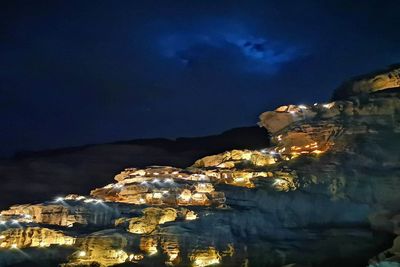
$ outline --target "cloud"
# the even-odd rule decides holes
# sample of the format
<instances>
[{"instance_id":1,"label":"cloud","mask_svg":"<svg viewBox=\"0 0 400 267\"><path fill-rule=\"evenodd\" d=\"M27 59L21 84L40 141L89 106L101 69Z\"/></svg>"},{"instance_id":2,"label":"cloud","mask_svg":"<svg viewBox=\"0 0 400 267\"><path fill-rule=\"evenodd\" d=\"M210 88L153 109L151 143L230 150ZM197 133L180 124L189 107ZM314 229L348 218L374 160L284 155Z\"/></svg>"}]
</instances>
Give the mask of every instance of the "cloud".
<instances>
[{"instance_id":1,"label":"cloud","mask_svg":"<svg viewBox=\"0 0 400 267\"><path fill-rule=\"evenodd\" d=\"M239 71L252 72L259 72L265 74L272 74L278 71L284 64L294 60L304 55L305 51L300 45L287 43L277 40L271 40L266 37L251 31L242 25L224 23L212 28L208 25L194 26L190 29L175 31L170 30L166 33L161 34L159 41L161 54L168 59L176 61L186 66L190 66L194 64L209 63L211 62L220 64L219 68L234 68Z\"/></svg>"}]
</instances>

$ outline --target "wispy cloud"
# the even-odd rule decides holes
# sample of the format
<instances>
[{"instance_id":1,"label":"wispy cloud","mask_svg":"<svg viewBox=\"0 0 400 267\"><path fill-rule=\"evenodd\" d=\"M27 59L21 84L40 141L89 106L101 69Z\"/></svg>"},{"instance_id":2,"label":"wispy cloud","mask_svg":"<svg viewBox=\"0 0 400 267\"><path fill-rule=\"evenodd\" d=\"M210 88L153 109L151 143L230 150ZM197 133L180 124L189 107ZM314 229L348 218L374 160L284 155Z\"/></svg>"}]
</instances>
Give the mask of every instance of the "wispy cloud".
<instances>
[{"instance_id":1,"label":"wispy cloud","mask_svg":"<svg viewBox=\"0 0 400 267\"><path fill-rule=\"evenodd\" d=\"M212 28L208 25L197 26L183 31L171 31L161 35L160 42L161 53L166 57L172 60L177 60L183 64L188 65L200 62L214 61L213 57L222 57L225 59L219 61L222 66L232 67L232 63L239 71L258 72L272 74L279 70L284 64L304 55L305 53L301 46L297 44L292 44L277 40L271 40L267 37L253 32L242 25L225 23Z\"/></svg>"}]
</instances>

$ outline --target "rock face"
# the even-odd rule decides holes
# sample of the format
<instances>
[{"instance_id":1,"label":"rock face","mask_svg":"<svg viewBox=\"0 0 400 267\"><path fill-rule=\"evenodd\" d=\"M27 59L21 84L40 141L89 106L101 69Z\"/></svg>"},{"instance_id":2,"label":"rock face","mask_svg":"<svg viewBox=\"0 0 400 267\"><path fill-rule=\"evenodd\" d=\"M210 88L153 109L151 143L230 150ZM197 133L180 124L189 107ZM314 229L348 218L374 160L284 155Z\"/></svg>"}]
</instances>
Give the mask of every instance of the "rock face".
<instances>
[{"instance_id":1,"label":"rock face","mask_svg":"<svg viewBox=\"0 0 400 267\"><path fill-rule=\"evenodd\" d=\"M22 248L35 247L48 247L52 245L70 246L74 245L75 241L75 237L66 236L63 232L39 227L29 227L25 228L11 228L5 231L3 231L0 237L0 247L8 249Z\"/></svg>"},{"instance_id":2,"label":"rock face","mask_svg":"<svg viewBox=\"0 0 400 267\"><path fill-rule=\"evenodd\" d=\"M30 223L32 222L40 224L45 224L71 227L75 224L86 225L95 225L99 226L109 225L112 220L120 216L120 211L118 208L112 209L103 205L101 205L102 201L98 199L88 199L84 198L81 205L66 205L63 199L58 199L52 202L32 205L17 205L13 206L8 210L1 211L2 218L3 218L9 221L14 221L22 223Z\"/></svg>"},{"instance_id":3,"label":"rock face","mask_svg":"<svg viewBox=\"0 0 400 267\"><path fill-rule=\"evenodd\" d=\"M70 195L40 204L17 205L2 211L0 234L4 244L2 251L32 248L43 242L46 246L64 248L69 241L73 252L61 262L62 266L105 266L139 264L143 266L329 266L376 266L399 261L399 236L391 246L394 235L399 235L400 167L400 90L384 90L390 83L373 83L375 89L352 90L342 99L329 103L306 105L286 105L260 115L260 124L269 131L272 145L259 150L239 149L201 158L189 167L152 166L145 168L129 168L116 175L113 183L91 191L90 196Z\"/></svg>"},{"instance_id":4,"label":"rock face","mask_svg":"<svg viewBox=\"0 0 400 267\"><path fill-rule=\"evenodd\" d=\"M381 71L355 78L345 83L334 92L334 100L345 98L352 96L363 94L368 94L388 89L400 87L400 65L395 65L385 70Z\"/></svg>"}]
</instances>

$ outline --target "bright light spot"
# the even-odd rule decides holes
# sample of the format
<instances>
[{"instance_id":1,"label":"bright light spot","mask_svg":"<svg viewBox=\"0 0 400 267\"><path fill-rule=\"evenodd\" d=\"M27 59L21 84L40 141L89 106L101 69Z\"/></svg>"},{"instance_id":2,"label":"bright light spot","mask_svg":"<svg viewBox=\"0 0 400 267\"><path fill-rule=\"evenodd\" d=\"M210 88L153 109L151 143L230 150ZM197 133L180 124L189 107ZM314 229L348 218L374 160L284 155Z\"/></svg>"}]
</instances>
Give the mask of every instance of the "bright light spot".
<instances>
[{"instance_id":1,"label":"bright light spot","mask_svg":"<svg viewBox=\"0 0 400 267\"><path fill-rule=\"evenodd\" d=\"M323 151L319 150L315 150L313 151L312 152L312 153L319 154L323 153Z\"/></svg>"},{"instance_id":2,"label":"bright light spot","mask_svg":"<svg viewBox=\"0 0 400 267\"><path fill-rule=\"evenodd\" d=\"M0 221L0 225L5 225L6 223L6 221Z\"/></svg>"},{"instance_id":3,"label":"bright light spot","mask_svg":"<svg viewBox=\"0 0 400 267\"><path fill-rule=\"evenodd\" d=\"M247 182L245 178L243 177L234 177L233 179L235 183L243 183Z\"/></svg>"},{"instance_id":4,"label":"bright light spot","mask_svg":"<svg viewBox=\"0 0 400 267\"><path fill-rule=\"evenodd\" d=\"M153 198L160 199L162 196L162 194L158 192L154 193L153 194Z\"/></svg>"},{"instance_id":5,"label":"bright light spot","mask_svg":"<svg viewBox=\"0 0 400 267\"><path fill-rule=\"evenodd\" d=\"M151 247L149 250L149 254L150 256L153 255L157 254L158 251L156 247Z\"/></svg>"},{"instance_id":6,"label":"bright light spot","mask_svg":"<svg viewBox=\"0 0 400 267\"><path fill-rule=\"evenodd\" d=\"M175 181L173 179L169 178L168 178L164 181L167 183L172 183Z\"/></svg>"},{"instance_id":7,"label":"bright light spot","mask_svg":"<svg viewBox=\"0 0 400 267\"><path fill-rule=\"evenodd\" d=\"M303 105L302 105L297 106L301 109L307 109L307 106Z\"/></svg>"},{"instance_id":8,"label":"bright light spot","mask_svg":"<svg viewBox=\"0 0 400 267\"><path fill-rule=\"evenodd\" d=\"M199 179L200 181L207 180L207 176L203 174L200 174L199 176L200 178Z\"/></svg>"},{"instance_id":9,"label":"bright light spot","mask_svg":"<svg viewBox=\"0 0 400 267\"><path fill-rule=\"evenodd\" d=\"M95 204L99 204L104 202L104 201L100 199L93 200L95 201Z\"/></svg>"},{"instance_id":10,"label":"bright light spot","mask_svg":"<svg viewBox=\"0 0 400 267\"><path fill-rule=\"evenodd\" d=\"M119 189L123 187L123 185L121 184L116 184L115 183L114 188L118 188Z\"/></svg>"},{"instance_id":11,"label":"bright light spot","mask_svg":"<svg viewBox=\"0 0 400 267\"><path fill-rule=\"evenodd\" d=\"M189 201L191 198L191 193L189 192L185 192L185 191L179 195L180 196L178 197L184 201Z\"/></svg>"},{"instance_id":12,"label":"bright light spot","mask_svg":"<svg viewBox=\"0 0 400 267\"><path fill-rule=\"evenodd\" d=\"M130 261L134 261L132 260L138 261L143 259L143 255L139 254L130 254L128 258L129 260Z\"/></svg>"},{"instance_id":13,"label":"bright light spot","mask_svg":"<svg viewBox=\"0 0 400 267\"><path fill-rule=\"evenodd\" d=\"M0 239L5 239L5 235L0 235Z\"/></svg>"},{"instance_id":14,"label":"bright light spot","mask_svg":"<svg viewBox=\"0 0 400 267\"><path fill-rule=\"evenodd\" d=\"M275 179L274 183L273 184L273 185L277 185L282 183L285 182L281 179Z\"/></svg>"},{"instance_id":15,"label":"bright light spot","mask_svg":"<svg viewBox=\"0 0 400 267\"><path fill-rule=\"evenodd\" d=\"M85 257L86 256L86 252L84 251L79 251L78 253L78 257Z\"/></svg>"},{"instance_id":16,"label":"bright light spot","mask_svg":"<svg viewBox=\"0 0 400 267\"><path fill-rule=\"evenodd\" d=\"M335 104L335 102L331 102L331 103L324 104L322 105L323 107L328 109L332 108Z\"/></svg>"},{"instance_id":17,"label":"bright light spot","mask_svg":"<svg viewBox=\"0 0 400 267\"><path fill-rule=\"evenodd\" d=\"M152 182L153 183L159 183L160 181L160 180L156 178L157 179L153 179Z\"/></svg>"},{"instance_id":18,"label":"bright light spot","mask_svg":"<svg viewBox=\"0 0 400 267\"><path fill-rule=\"evenodd\" d=\"M217 258L213 258L215 259L196 259L194 262L194 266L198 266L201 267L212 265L219 264L220 262L221 261Z\"/></svg>"},{"instance_id":19,"label":"bright light spot","mask_svg":"<svg viewBox=\"0 0 400 267\"><path fill-rule=\"evenodd\" d=\"M185 219L188 220L194 220L198 218L197 214L195 212L191 211L190 211L186 214Z\"/></svg>"},{"instance_id":20,"label":"bright light spot","mask_svg":"<svg viewBox=\"0 0 400 267\"><path fill-rule=\"evenodd\" d=\"M64 201L64 198L62 197L58 197L54 200L57 202L61 202Z\"/></svg>"},{"instance_id":21,"label":"bright light spot","mask_svg":"<svg viewBox=\"0 0 400 267\"><path fill-rule=\"evenodd\" d=\"M18 248L17 243L16 245L15 243L11 245L11 249L17 249Z\"/></svg>"},{"instance_id":22,"label":"bright light spot","mask_svg":"<svg viewBox=\"0 0 400 267\"><path fill-rule=\"evenodd\" d=\"M14 219L10 222L13 224L18 224L19 223L18 220Z\"/></svg>"},{"instance_id":23,"label":"bright light spot","mask_svg":"<svg viewBox=\"0 0 400 267\"><path fill-rule=\"evenodd\" d=\"M289 111L290 114L296 114L296 111Z\"/></svg>"}]
</instances>

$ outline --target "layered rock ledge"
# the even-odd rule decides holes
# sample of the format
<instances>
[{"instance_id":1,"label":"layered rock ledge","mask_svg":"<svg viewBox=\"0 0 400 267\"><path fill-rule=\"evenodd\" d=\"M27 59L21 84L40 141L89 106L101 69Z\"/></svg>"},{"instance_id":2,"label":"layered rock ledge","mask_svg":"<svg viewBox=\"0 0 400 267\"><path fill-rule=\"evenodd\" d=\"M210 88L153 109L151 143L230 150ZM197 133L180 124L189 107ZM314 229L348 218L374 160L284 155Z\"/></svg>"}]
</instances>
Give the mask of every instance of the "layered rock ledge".
<instances>
[{"instance_id":1,"label":"layered rock ledge","mask_svg":"<svg viewBox=\"0 0 400 267\"><path fill-rule=\"evenodd\" d=\"M152 166L145 168L128 168L116 175L113 182L103 187L94 189L86 196L71 194L42 203L13 206L1 212L0 223L0 266L10 266L14 263L30 261L24 257L12 257L21 253L38 260L36 255L54 249L70 256L57 258L62 266L112 266L117 265L170 266L375 266L399 263L399 215L400 205L400 90L397 90L398 68L365 80L357 80L336 94L334 102L305 105L286 105L260 115L259 125L266 128L270 134L272 145L261 150L237 149L201 158L188 167Z\"/></svg>"}]
</instances>

